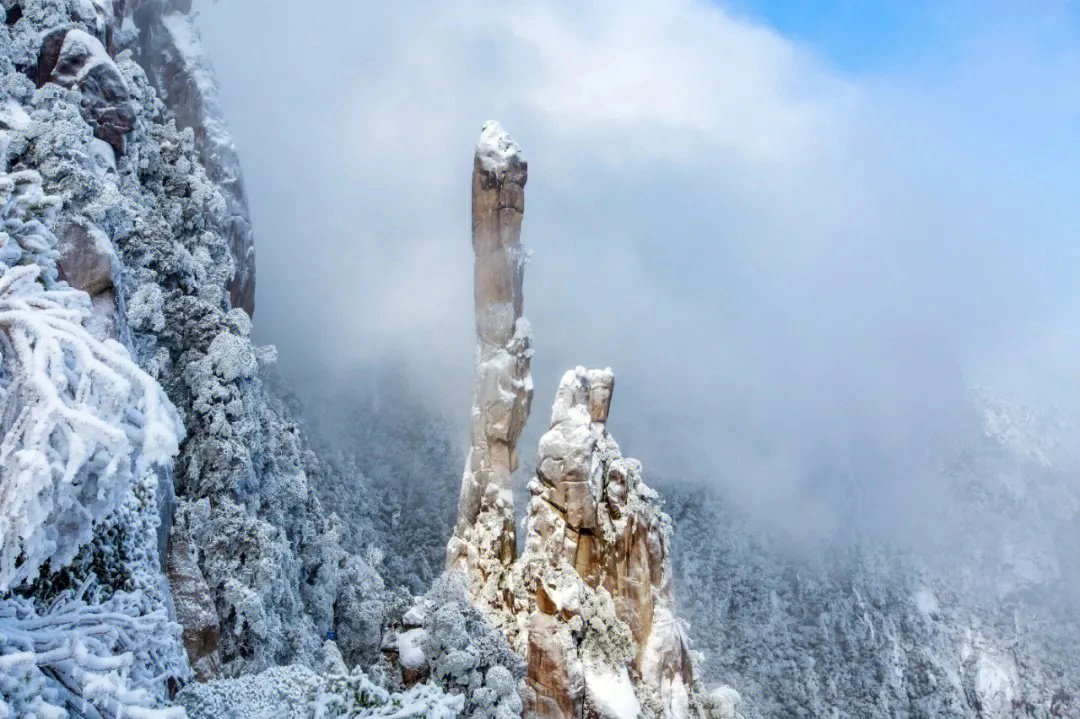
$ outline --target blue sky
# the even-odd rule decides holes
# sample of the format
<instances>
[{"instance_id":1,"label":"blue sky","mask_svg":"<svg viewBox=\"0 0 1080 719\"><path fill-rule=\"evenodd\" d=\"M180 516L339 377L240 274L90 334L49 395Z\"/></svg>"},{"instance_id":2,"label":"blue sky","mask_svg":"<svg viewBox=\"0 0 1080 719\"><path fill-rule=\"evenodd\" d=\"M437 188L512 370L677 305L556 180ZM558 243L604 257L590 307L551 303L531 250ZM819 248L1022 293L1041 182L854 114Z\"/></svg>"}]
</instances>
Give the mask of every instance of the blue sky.
<instances>
[{"instance_id":1,"label":"blue sky","mask_svg":"<svg viewBox=\"0 0 1080 719\"><path fill-rule=\"evenodd\" d=\"M938 63L954 59L964 44L981 34L1013 26L1038 34L1048 46L1075 42L1080 31L1080 4L1072 0L1054 0L1031 2L1016 2L997 0L970 1L884 0L714 0L725 10L769 25L788 38L810 45L843 72L857 74L905 70L914 67L925 68L928 58Z\"/></svg>"},{"instance_id":2,"label":"blue sky","mask_svg":"<svg viewBox=\"0 0 1080 719\"><path fill-rule=\"evenodd\" d=\"M890 65L901 63L940 42L948 27L952 14L943 3L914 0L909 2L853 0L730 0L719 4L738 14L743 13L770 25L786 36L810 44L826 55L842 70L855 73L877 70Z\"/></svg>"}]
</instances>

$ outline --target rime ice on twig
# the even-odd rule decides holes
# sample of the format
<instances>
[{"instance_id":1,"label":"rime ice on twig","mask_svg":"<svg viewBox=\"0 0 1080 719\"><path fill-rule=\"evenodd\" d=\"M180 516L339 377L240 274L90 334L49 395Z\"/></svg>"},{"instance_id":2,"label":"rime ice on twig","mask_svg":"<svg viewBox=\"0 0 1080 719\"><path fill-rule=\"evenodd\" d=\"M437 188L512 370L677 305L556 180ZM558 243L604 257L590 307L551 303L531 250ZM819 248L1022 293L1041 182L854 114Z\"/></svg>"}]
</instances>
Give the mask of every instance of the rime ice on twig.
<instances>
[{"instance_id":1,"label":"rime ice on twig","mask_svg":"<svg viewBox=\"0 0 1080 719\"><path fill-rule=\"evenodd\" d=\"M65 566L91 537L93 526L118 506L133 479L171 461L183 432L177 416L156 382L135 365L124 348L113 340L98 341L82 325L91 312L86 293L66 288L47 290L37 281L41 272L37 264L6 269L0 277L0 466L4 481L0 486L0 592L34 577L47 559L54 569Z\"/></svg>"},{"instance_id":2,"label":"rime ice on twig","mask_svg":"<svg viewBox=\"0 0 1080 719\"><path fill-rule=\"evenodd\" d=\"M145 614L140 613L142 599L138 594L119 592L104 604L92 605L85 602L77 591L67 590L54 600L48 610L41 612L28 600L14 596L0 603L0 698L0 717L25 716L12 713L15 708L32 709L41 717L68 716L69 709L80 712L72 716L156 719L180 719L185 716L183 709L151 709L156 699L154 689L161 679L150 672L160 664L158 655L167 655L176 639L168 634L177 630L162 609Z\"/></svg>"}]
</instances>

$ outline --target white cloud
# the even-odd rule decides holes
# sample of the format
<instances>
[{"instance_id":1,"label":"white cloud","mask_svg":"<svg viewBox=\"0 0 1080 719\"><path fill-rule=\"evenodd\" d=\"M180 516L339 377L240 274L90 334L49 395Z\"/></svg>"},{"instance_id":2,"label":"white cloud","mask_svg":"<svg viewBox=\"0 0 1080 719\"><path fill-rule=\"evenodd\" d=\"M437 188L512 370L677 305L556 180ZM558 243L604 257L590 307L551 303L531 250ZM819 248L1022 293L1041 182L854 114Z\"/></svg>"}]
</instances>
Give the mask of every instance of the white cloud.
<instances>
[{"instance_id":1,"label":"white cloud","mask_svg":"<svg viewBox=\"0 0 1080 719\"><path fill-rule=\"evenodd\" d=\"M768 29L731 18L713 4L691 0L665 2L646 0L631 7L614 3L593 4L580 13L554 15L541 5L531 3L512 12L513 42L525 42L534 47L541 61L542 81L527 97L536 110L552 116L559 124L581 132L626 131L642 140L638 155L679 162L694 162L694 155L718 147L729 148L752 159L789 161L815 149L814 137L835 126L853 91L847 83L826 73L810 54Z\"/></svg>"},{"instance_id":2,"label":"white cloud","mask_svg":"<svg viewBox=\"0 0 1080 719\"><path fill-rule=\"evenodd\" d=\"M535 254L527 273L526 310L537 332L535 435L562 369L573 364L612 365L620 378L613 419L630 453L641 455L656 472L722 478L754 505L788 495L796 517L812 455L858 441L891 445L953 389L957 365L971 380L1046 395L1080 377L1062 343L1074 343L1078 276L1076 184L1078 113L1075 36L1009 16L970 35L959 24L950 46L931 49L933 61L875 76L844 77L814 50L709 2L644 0L627 3L365 3L232 0L203 7L201 24L221 78L227 110L240 147L256 223L259 269L257 332L282 346L282 365L301 371L317 360L338 366L400 354L419 378L452 391L448 401L466 402L472 352L467 192L472 149L482 121L496 117L515 135L530 160L524 238Z\"/></svg>"}]
</instances>

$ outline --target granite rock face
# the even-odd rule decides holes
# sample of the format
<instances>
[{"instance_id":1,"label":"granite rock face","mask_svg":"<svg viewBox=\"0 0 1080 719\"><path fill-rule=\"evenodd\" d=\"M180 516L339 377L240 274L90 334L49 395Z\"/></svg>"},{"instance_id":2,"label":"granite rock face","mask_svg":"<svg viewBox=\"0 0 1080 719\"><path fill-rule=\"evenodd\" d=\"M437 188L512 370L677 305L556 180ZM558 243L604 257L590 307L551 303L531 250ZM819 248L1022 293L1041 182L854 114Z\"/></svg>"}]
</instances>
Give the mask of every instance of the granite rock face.
<instances>
[{"instance_id":1,"label":"granite rock face","mask_svg":"<svg viewBox=\"0 0 1080 719\"><path fill-rule=\"evenodd\" d=\"M184 538L172 542L168 552L166 569L178 622L183 626L182 638L188 658L197 679L201 681L206 681L220 674L220 654L218 650L220 638L220 621L208 587L195 557L195 548Z\"/></svg>"},{"instance_id":2,"label":"granite rock face","mask_svg":"<svg viewBox=\"0 0 1080 719\"><path fill-rule=\"evenodd\" d=\"M89 223L72 222L58 232L57 239L59 279L66 280L72 287L86 292L91 297L93 329L99 338L109 337L116 339L118 335L116 290L115 285L119 262L111 243L106 235L97 227Z\"/></svg>"},{"instance_id":3,"label":"granite rock face","mask_svg":"<svg viewBox=\"0 0 1080 719\"><path fill-rule=\"evenodd\" d=\"M527 167L519 148L497 123L485 123L475 156L472 180L472 239L475 256L474 281L477 351L473 407L470 419L471 444L462 480L457 523L447 548L447 568L464 572L473 596L481 596L484 587L499 587L515 553L515 531L511 476L518 464L516 444L528 416L532 396L531 361L531 328L523 316L522 284L525 257L520 241Z\"/></svg>"},{"instance_id":4,"label":"granite rock face","mask_svg":"<svg viewBox=\"0 0 1080 719\"><path fill-rule=\"evenodd\" d=\"M125 135L134 127L134 112L128 87L119 69L100 40L86 31L78 28L56 30L48 34L42 43L37 66L37 79L39 86L51 81L65 88L78 88L82 95L81 106L83 115L94 128L95 136L107 142L118 155L124 152Z\"/></svg>"},{"instance_id":5,"label":"granite rock face","mask_svg":"<svg viewBox=\"0 0 1080 719\"><path fill-rule=\"evenodd\" d=\"M680 717L711 716L695 690L689 644L674 614L669 551L670 524L654 492L641 481L639 463L625 458L605 428L615 381L611 370L572 370L563 377L552 412L551 427L541 440L537 476L532 480L525 551L517 558L511 476L517 465L517 440L527 418L532 398L530 329L522 314L523 254L520 243L526 169L519 147L496 123L486 123L476 150L472 180L475 313L478 347L470 448L462 481L457 524L447 549L447 567L462 572L472 601L500 628L527 666L522 694L525 716L564 718Z\"/></svg>"},{"instance_id":6,"label":"granite rock face","mask_svg":"<svg viewBox=\"0 0 1080 719\"><path fill-rule=\"evenodd\" d=\"M524 552L515 564L508 587L513 622L509 626L515 645L524 648L528 663L526 703L537 717L706 716L693 692L694 675L689 642L674 612L673 582L669 548L670 520L661 510L658 496L642 481L640 463L623 457L617 444L605 428L615 379L610 370L586 370L580 367L564 374L554 403L549 431L541 438L537 476L530 484L531 498Z\"/></svg>"}]
</instances>

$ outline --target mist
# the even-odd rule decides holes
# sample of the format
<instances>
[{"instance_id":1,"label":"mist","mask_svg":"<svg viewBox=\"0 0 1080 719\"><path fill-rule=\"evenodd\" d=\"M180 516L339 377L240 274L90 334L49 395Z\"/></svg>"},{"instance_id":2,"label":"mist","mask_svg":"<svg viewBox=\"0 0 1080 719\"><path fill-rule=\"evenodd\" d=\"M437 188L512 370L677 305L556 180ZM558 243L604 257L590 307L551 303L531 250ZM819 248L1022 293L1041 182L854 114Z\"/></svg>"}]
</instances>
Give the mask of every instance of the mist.
<instances>
[{"instance_id":1,"label":"mist","mask_svg":"<svg viewBox=\"0 0 1080 719\"><path fill-rule=\"evenodd\" d=\"M926 44L864 68L842 67L819 46L782 33L739 4L684 1L622 4L520 3L367 4L344 0L227 0L196 5L244 169L257 243L256 338L278 346L282 373L301 386L348 396L353 372L393 364L439 413L467 420L474 348L468 198L472 153L483 120L498 119L519 142L530 162L523 237L533 256L526 270L525 313L534 326L536 398L523 449L535 448L561 373L577 365L613 367L617 380L610 427L627 453L643 460L647 477L712 483L751 513L801 534L830 534L850 521L840 495L855 487L870 496L872 523L913 535L922 532L939 487L922 459L981 431L971 389L985 386L1039 408L1075 408L1080 380L1078 161L1080 157L1080 25L1071 4L949 6L927 15Z\"/></svg>"}]
</instances>

